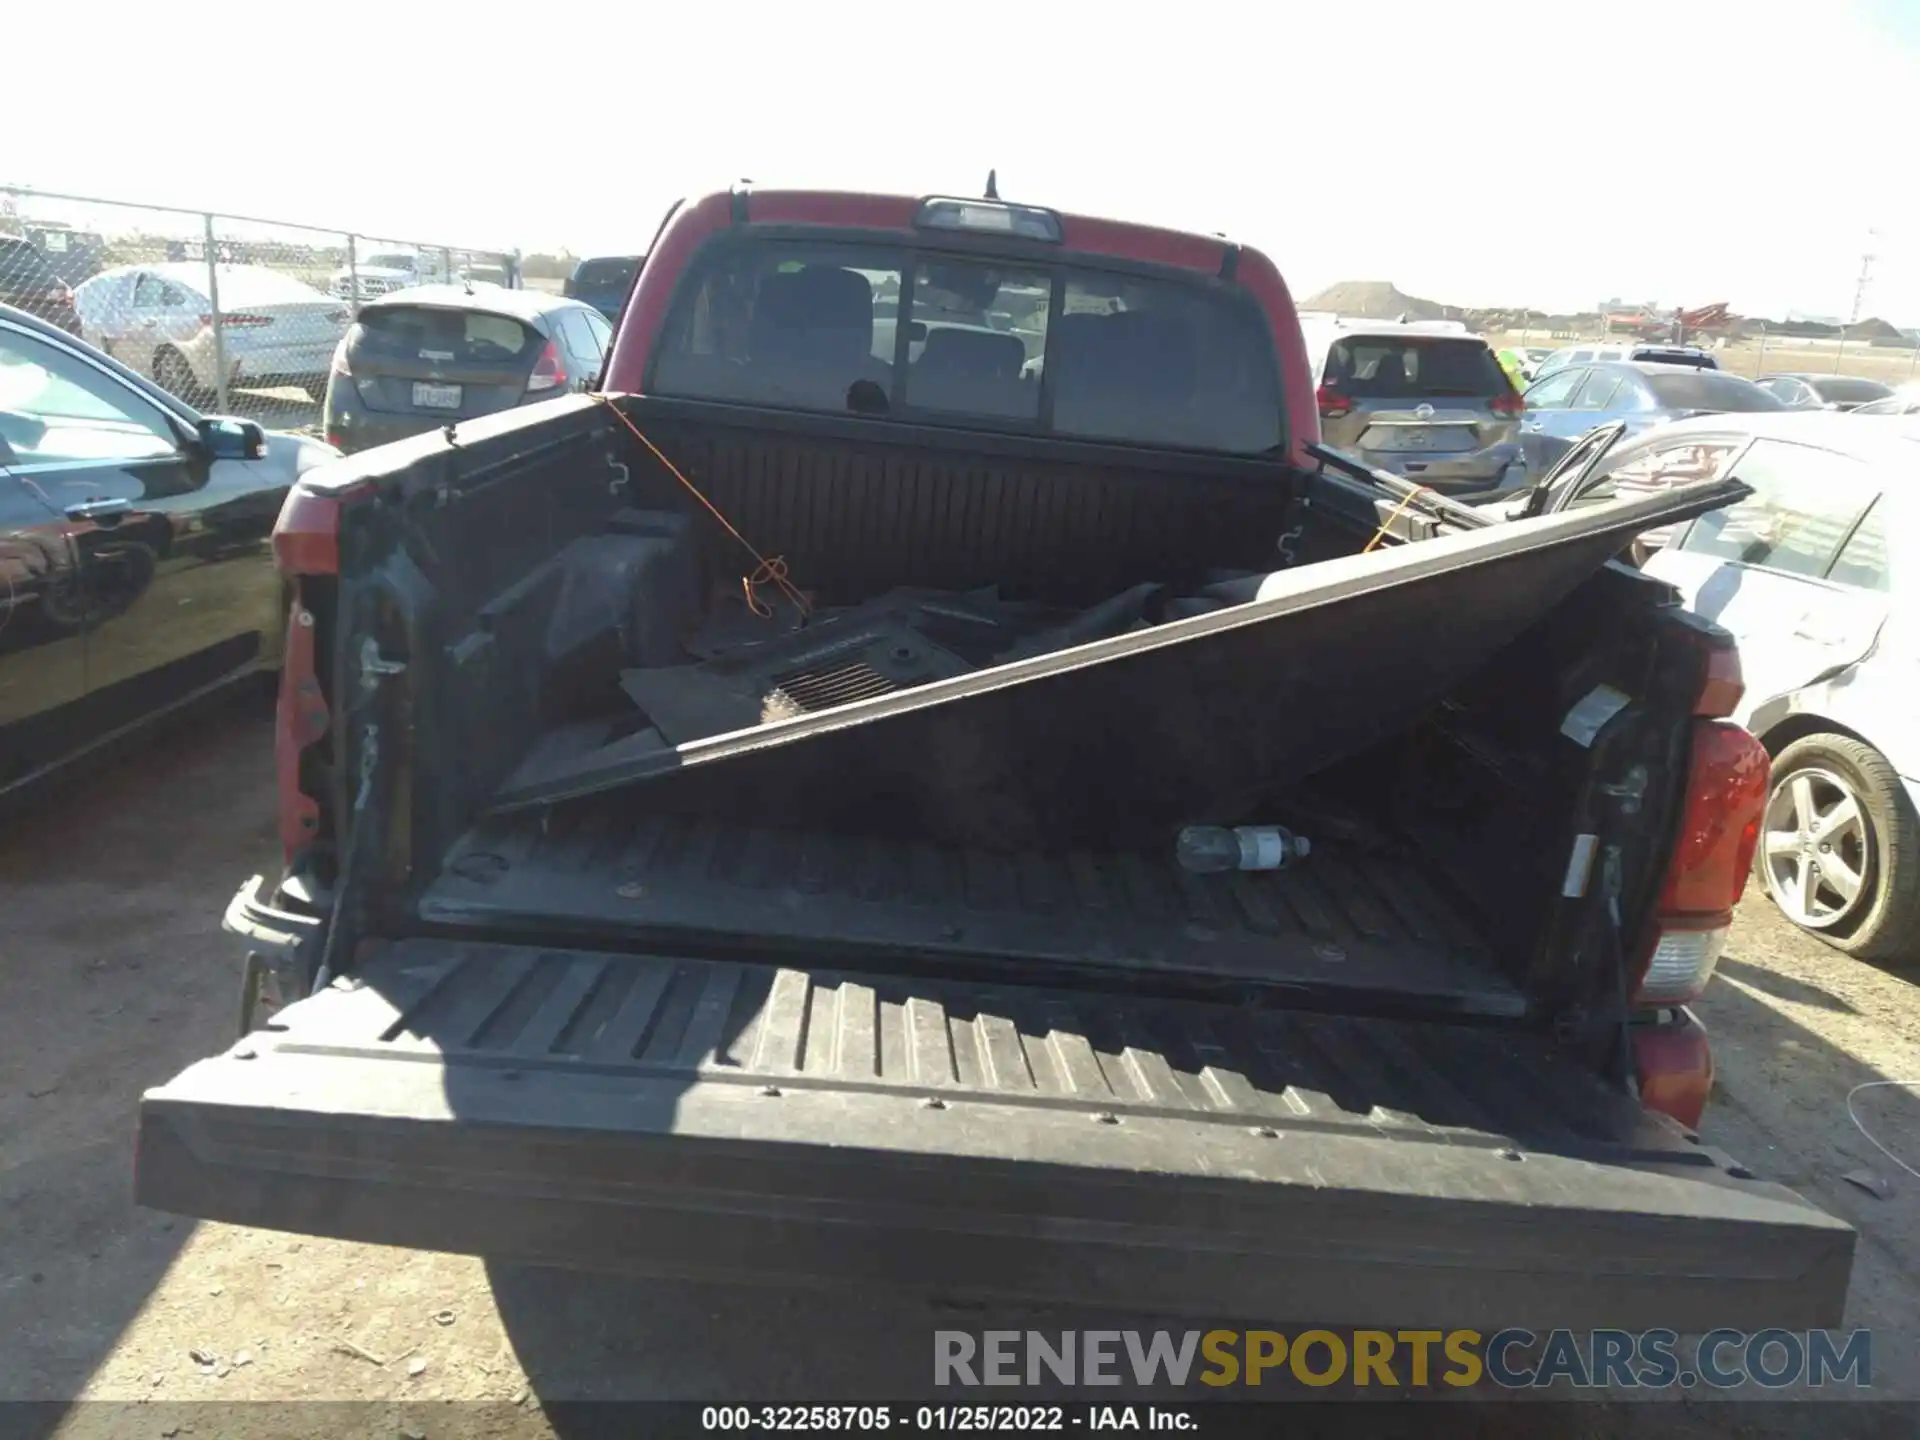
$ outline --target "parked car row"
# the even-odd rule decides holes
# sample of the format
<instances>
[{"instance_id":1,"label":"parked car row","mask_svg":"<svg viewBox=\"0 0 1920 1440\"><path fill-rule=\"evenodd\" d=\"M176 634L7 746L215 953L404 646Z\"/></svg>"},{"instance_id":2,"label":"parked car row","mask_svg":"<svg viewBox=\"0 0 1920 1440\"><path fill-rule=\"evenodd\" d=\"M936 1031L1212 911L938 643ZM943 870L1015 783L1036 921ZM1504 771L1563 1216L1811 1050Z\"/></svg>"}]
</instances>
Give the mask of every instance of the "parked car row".
<instances>
[{"instance_id":1,"label":"parked car row","mask_svg":"<svg viewBox=\"0 0 1920 1440\"><path fill-rule=\"evenodd\" d=\"M1638 498L1677 485L1732 478L1752 488L1749 500L1641 538L1644 569L1673 583L1690 609L1730 630L1739 644L1746 690L1735 717L1763 741L1774 761L1755 874L1788 920L1847 953L1878 960L1912 960L1920 924L1920 737L1910 676L1920 661L1920 610L1913 593L1914 492L1907 479L1920 456L1920 425L1864 422L1828 410L1748 409L1698 415L1637 433L1616 419L1547 480L1556 507Z\"/></svg>"},{"instance_id":2,"label":"parked car row","mask_svg":"<svg viewBox=\"0 0 1920 1440\"><path fill-rule=\"evenodd\" d=\"M338 454L310 437L265 433L254 422L205 416L148 378L38 316L0 306L0 797L198 697L279 665L286 619L284 592L270 560L269 538L288 489L300 475Z\"/></svg>"},{"instance_id":3,"label":"parked car row","mask_svg":"<svg viewBox=\"0 0 1920 1440\"><path fill-rule=\"evenodd\" d=\"M218 389L220 360L224 359L229 387L303 387L316 401L323 395L329 361L351 317L340 302L276 270L256 265L216 265L213 270L198 261L115 267L92 277L73 292L83 338L190 403L202 403Z\"/></svg>"},{"instance_id":4,"label":"parked car row","mask_svg":"<svg viewBox=\"0 0 1920 1440\"><path fill-rule=\"evenodd\" d=\"M1573 464L1584 502L1642 496L1668 486L1733 477L1754 488L1752 499L1687 525L1642 536L1637 549L1649 571L1673 581L1693 610L1730 628L1741 645L1749 688L1740 719L1765 741L1776 762L1756 874L1788 919L1848 952L1882 960L1912 954L1920 916L1920 782L1920 720L1904 676L1920 659L1920 615L1900 613L1906 473L1920 457L1920 428L1866 424L1852 417L1920 414L1920 393L1857 377L1775 372L1753 381L1725 372L1708 351L1654 344L1569 346L1541 358L1535 380L1510 401L1471 337L1440 338L1392 325L1318 320L1307 325L1324 440L1388 471L1518 514L1538 485L1565 486ZM1498 479L1484 457L1516 438L1521 464ZM1525 365L1511 349L1497 356L1504 381Z\"/></svg>"},{"instance_id":5,"label":"parked car row","mask_svg":"<svg viewBox=\"0 0 1920 1440\"><path fill-rule=\"evenodd\" d=\"M1891 399L1895 393L1893 387L1869 378L1805 373L1778 373L1763 375L1755 383L1774 395L1789 409L1855 411L1866 405Z\"/></svg>"},{"instance_id":6,"label":"parked car row","mask_svg":"<svg viewBox=\"0 0 1920 1440\"><path fill-rule=\"evenodd\" d=\"M1782 401L1755 383L1715 368L1659 361L1597 361L1561 364L1534 382L1525 392L1520 444L1530 473L1540 475L1552 466L1580 436L1609 421L1621 420L1634 435L1680 418L1704 413L1777 411L1786 407Z\"/></svg>"},{"instance_id":7,"label":"parked car row","mask_svg":"<svg viewBox=\"0 0 1920 1440\"><path fill-rule=\"evenodd\" d=\"M1652 342L1628 342L1613 344L1600 343L1569 346L1550 352L1540 364L1533 377L1537 381L1565 367L1605 363L1651 363L1686 366L1702 369L1718 369L1718 361L1711 352L1698 347Z\"/></svg>"}]
</instances>

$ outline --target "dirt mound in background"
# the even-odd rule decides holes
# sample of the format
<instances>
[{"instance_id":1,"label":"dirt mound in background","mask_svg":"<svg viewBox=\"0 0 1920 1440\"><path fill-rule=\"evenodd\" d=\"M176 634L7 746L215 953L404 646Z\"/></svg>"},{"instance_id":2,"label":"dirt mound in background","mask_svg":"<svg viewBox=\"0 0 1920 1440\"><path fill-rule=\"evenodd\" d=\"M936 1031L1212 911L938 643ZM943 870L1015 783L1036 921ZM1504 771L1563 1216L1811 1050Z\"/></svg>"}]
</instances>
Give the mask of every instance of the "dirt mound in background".
<instances>
[{"instance_id":1,"label":"dirt mound in background","mask_svg":"<svg viewBox=\"0 0 1920 1440\"><path fill-rule=\"evenodd\" d=\"M1389 281L1346 281L1334 284L1301 302L1301 309L1324 311L1357 318L1389 320L1403 316L1415 320L1437 320L1447 318L1445 307L1435 302L1403 294Z\"/></svg>"}]
</instances>

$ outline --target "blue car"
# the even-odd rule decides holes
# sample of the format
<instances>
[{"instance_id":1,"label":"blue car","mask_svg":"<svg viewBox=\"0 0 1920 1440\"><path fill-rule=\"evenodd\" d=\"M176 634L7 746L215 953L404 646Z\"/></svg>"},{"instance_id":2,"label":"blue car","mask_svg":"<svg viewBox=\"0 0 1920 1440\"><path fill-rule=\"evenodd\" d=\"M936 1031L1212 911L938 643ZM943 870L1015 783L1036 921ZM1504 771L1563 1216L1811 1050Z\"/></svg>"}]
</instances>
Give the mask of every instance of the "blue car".
<instances>
[{"instance_id":1,"label":"blue car","mask_svg":"<svg viewBox=\"0 0 1920 1440\"><path fill-rule=\"evenodd\" d=\"M602 256L582 259L563 286L563 295L591 305L612 322L617 322L644 256Z\"/></svg>"},{"instance_id":2,"label":"blue car","mask_svg":"<svg viewBox=\"0 0 1920 1440\"><path fill-rule=\"evenodd\" d=\"M1526 392L1519 442L1529 474L1537 476L1549 469L1578 438L1606 422L1623 422L1629 437L1673 420L1708 413L1779 411L1786 408L1780 399L1746 379L1715 369L1645 362L1570 364L1537 380Z\"/></svg>"}]
</instances>

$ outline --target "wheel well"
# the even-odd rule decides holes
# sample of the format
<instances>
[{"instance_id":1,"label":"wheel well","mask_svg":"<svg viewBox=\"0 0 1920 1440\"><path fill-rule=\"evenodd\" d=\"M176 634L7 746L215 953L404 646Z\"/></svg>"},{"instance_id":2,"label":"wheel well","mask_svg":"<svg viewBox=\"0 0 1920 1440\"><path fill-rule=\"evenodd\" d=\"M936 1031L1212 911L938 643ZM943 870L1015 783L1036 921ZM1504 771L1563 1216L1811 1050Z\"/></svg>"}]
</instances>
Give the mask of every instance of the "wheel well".
<instances>
[{"instance_id":1,"label":"wheel well","mask_svg":"<svg viewBox=\"0 0 1920 1440\"><path fill-rule=\"evenodd\" d=\"M1799 713L1786 716L1758 737L1771 756L1778 756L1787 746L1810 735L1821 734L1834 734L1843 736L1871 746L1872 742L1851 728L1838 722L1815 714Z\"/></svg>"}]
</instances>

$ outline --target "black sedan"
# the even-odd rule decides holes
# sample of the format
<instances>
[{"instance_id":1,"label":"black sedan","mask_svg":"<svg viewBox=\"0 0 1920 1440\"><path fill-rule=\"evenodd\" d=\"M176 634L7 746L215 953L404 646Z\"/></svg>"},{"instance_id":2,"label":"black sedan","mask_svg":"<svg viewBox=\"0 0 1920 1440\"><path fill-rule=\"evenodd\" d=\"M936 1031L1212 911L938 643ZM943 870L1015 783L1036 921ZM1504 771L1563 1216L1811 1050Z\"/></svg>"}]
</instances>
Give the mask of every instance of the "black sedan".
<instances>
[{"instance_id":1,"label":"black sedan","mask_svg":"<svg viewBox=\"0 0 1920 1440\"><path fill-rule=\"evenodd\" d=\"M75 335L82 333L72 290L29 237L18 235L0 234L0 305L12 306L49 321Z\"/></svg>"},{"instance_id":2,"label":"black sedan","mask_svg":"<svg viewBox=\"0 0 1920 1440\"><path fill-rule=\"evenodd\" d=\"M270 551L271 532L287 490L302 472L337 458L337 451L305 436L265 433L252 421L204 416L134 372L42 319L0 304L0 799L200 696L279 665L288 615Z\"/></svg>"},{"instance_id":3,"label":"black sedan","mask_svg":"<svg viewBox=\"0 0 1920 1440\"><path fill-rule=\"evenodd\" d=\"M1780 373L1760 376L1755 383L1776 396L1789 409L1851 411L1863 405L1886 399L1895 393L1892 387L1875 380L1857 377L1800 373Z\"/></svg>"}]
</instances>

